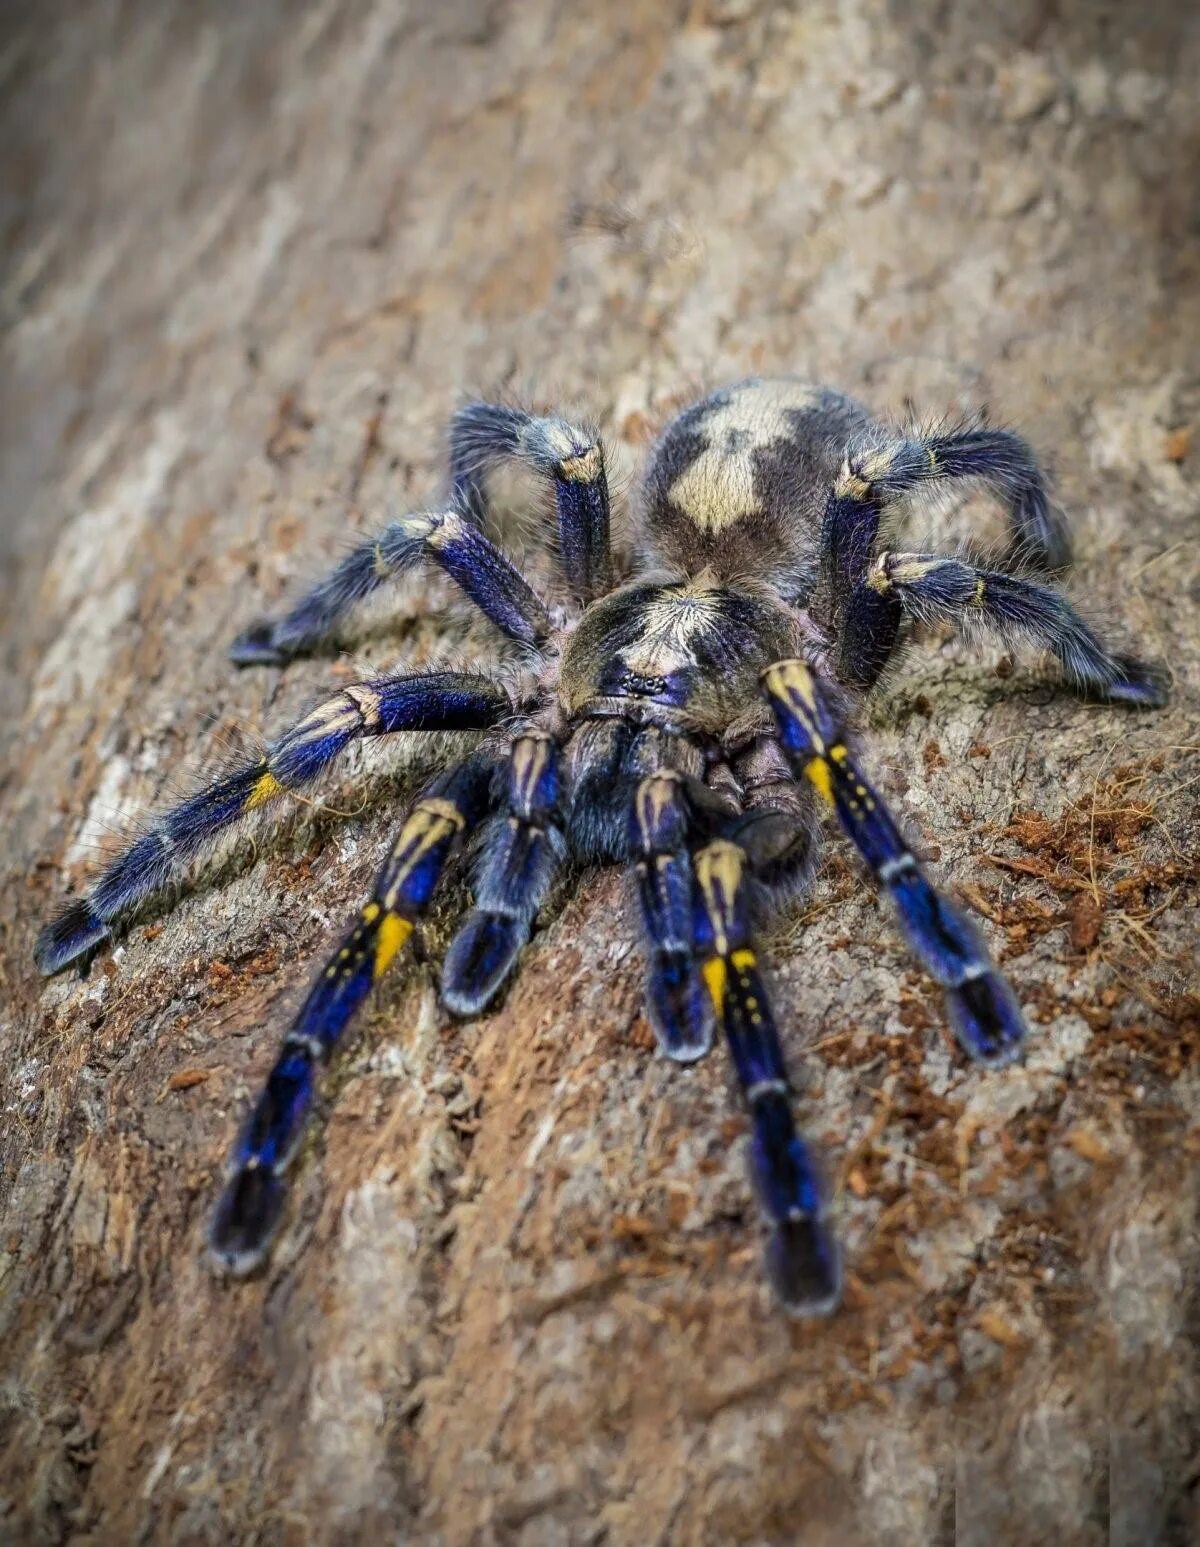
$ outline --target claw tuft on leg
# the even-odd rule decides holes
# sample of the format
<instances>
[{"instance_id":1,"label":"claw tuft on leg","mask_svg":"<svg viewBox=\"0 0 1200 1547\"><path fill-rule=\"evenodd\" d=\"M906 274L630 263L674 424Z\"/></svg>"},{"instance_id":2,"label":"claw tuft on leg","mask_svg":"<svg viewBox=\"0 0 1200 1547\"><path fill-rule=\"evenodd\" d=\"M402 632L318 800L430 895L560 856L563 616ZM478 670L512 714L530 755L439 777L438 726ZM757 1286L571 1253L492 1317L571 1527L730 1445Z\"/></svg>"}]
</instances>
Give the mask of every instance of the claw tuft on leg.
<instances>
[{"instance_id":1,"label":"claw tuft on leg","mask_svg":"<svg viewBox=\"0 0 1200 1547\"><path fill-rule=\"evenodd\" d=\"M1012 989L999 973L991 969L946 990L945 1000L950 1024L961 1047L973 1060L992 1067L1001 1067L1012 1062L1020 1056L1027 1033L1024 1020Z\"/></svg>"},{"instance_id":2,"label":"claw tuft on leg","mask_svg":"<svg viewBox=\"0 0 1200 1547\"><path fill-rule=\"evenodd\" d=\"M1164 707L1169 697L1169 685L1166 670L1157 664L1144 662L1129 654L1119 654L1113 657L1119 673L1099 696L1107 701L1148 709Z\"/></svg>"},{"instance_id":3,"label":"claw tuft on leg","mask_svg":"<svg viewBox=\"0 0 1200 1547\"><path fill-rule=\"evenodd\" d=\"M209 1237L209 1254L215 1268L236 1277L247 1277L263 1265L281 1220L286 1196L285 1184L266 1167L241 1168L231 1177L222 1194L212 1220Z\"/></svg>"},{"instance_id":4,"label":"claw tuft on leg","mask_svg":"<svg viewBox=\"0 0 1200 1547\"><path fill-rule=\"evenodd\" d=\"M794 1218L777 1225L768 1240L764 1256L766 1275L784 1310L793 1318L826 1318L837 1310L842 1297L842 1271L841 1252L835 1237L820 1220L813 1218Z\"/></svg>"},{"instance_id":5,"label":"claw tuft on leg","mask_svg":"<svg viewBox=\"0 0 1200 1547\"><path fill-rule=\"evenodd\" d=\"M290 660L290 654L276 644L276 626L269 620L258 620L239 633L229 648L228 654L231 662L237 667L266 666L283 666Z\"/></svg>"},{"instance_id":6,"label":"claw tuft on leg","mask_svg":"<svg viewBox=\"0 0 1200 1547\"><path fill-rule=\"evenodd\" d=\"M443 969L441 998L446 1007L454 1014L465 1017L477 1014L493 999L503 985L528 937L530 927L524 921L487 913L475 913L468 918L450 946Z\"/></svg>"},{"instance_id":7,"label":"claw tuft on leg","mask_svg":"<svg viewBox=\"0 0 1200 1547\"><path fill-rule=\"evenodd\" d=\"M689 954L664 954L652 962L647 981L647 1011L662 1054L678 1063L686 1064L698 1061L710 1051L714 1039L715 1023L711 998L696 966L694 958Z\"/></svg>"},{"instance_id":8,"label":"claw tuft on leg","mask_svg":"<svg viewBox=\"0 0 1200 1547\"><path fill-rule=\"evenodd\" d=\"M35 964L43 977L56 974L74 962L88 956L110 938L110 930L105 921L97 915L86 901L80 900L70 904L48 925L39 932L34 949Z\"/></svg>"}]
</instances>

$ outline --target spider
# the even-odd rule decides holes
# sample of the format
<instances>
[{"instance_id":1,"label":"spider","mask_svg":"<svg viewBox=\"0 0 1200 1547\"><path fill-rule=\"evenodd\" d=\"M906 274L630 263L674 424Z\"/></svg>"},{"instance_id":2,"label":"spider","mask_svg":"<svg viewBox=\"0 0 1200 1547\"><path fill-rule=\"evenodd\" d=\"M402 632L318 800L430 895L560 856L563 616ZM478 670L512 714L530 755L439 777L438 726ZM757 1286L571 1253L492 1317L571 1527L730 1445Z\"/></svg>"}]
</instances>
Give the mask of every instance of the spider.
<instances>
[{"instance_id":1,"label":"spider","mask_svg":"<svg viewBox=\"0 0 1200 1547\"><path fill-rule=\"evenodd\" d=\"M455 847L474 845L474 902L447 950L440 1000L457 1017L481 1013L511 975L557 872L568 861L632 865L644 943L647 1013L662 1053L682 1064L701 1058L722 1031L750 1118L749 1171L766 1223L765 1271L781 1304L794 1315L827 1315L839 1302L843 1267L815 1157L794 1124L792 1089L754 942L755 923L808 882L816 864L821 808L830 808L892 905L896 923L917 961L943 990L949 1024L967 1057L997 1067L1018 1056L1027 1031L1016 999L969 920L930 881L859 762L851 732L863 702L915 624L945 624L1044 647L1078 693L1110 702L1153 707L1166 701L1162 672L1109 649L1056 588L1013 571L1055 573L1070 561L1067 531L1029 447L1011 431L973 424L896 434L844 394L792 378L750 379L710 393L669 422L648 457L635 506L639 558L630 575L615 574L605 453L599 436L560 417L475 401L450 422L449 494L437 509L398 518L353 550L284 616L248 627L230 649L236 666L282 666L335 638L351 607L421 561L439 567L518 650L523 668L511 686L481 671L381 676L342 688L281 734L258 760L237 767L160 817L39 935L35 959L44 974L90 955L216 838L245 816L306 787L358 739L405 731L474 731L472 750L434 777L407 813L369 899L311 987L235 1147L209 1235L209 1253L223 1271L243 1275L263 1264L286 1207L286 1174L314 1102L317 1078L359 1006L412 936ZM982 480L1007 506L1009 545L997 568L883 545L880 520L911 491L964 479ZM552 493L557 530L551 548L559 599L549 607L495 543L488 477L498 463L516 460Z\"/></svg>"}]
</instances>

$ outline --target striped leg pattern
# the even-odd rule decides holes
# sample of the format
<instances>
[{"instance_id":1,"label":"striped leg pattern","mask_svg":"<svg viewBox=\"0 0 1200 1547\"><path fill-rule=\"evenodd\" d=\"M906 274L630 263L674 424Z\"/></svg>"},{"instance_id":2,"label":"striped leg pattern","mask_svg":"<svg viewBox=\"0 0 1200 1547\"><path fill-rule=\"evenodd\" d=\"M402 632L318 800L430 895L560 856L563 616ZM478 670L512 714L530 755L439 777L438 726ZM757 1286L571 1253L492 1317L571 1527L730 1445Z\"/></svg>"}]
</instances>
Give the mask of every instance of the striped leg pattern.
<instances>
[{"instance_id":1,"label":"striped leg pattern","mask_svg":"<svg viewBox=\"0 0 1200 1547\"><path fill-rule=\"evenodd\" d=\"M349 1021L413 933L414 923L428 907L454 841L477 823L486 808L494 770L490 759L469 759L440 780L413 806L379 875L370 901L310 990L231 1157L230 1175L211 1224L210 1249L216 1264L235 1275L245 1275L262 1264L282 1215L286 1194L284 1174L299 1145L314 1099L318 1071L335 1049Z\"/></svg>"},{"instance_id":2,"label":"striped leg pattern","mask_svg":"<svg viewBox=\"0 0 1200 1547\"><path fill-rule=\"evenodd\" d=\"M955 559L920 553L881 553L866 583L880 595L895 596L906 615L921 623L949 622L966 633L987 629L1014 643L1022 638L1054 654L1067 680L1083 695L1139 707L1158 707L1166 701L1165 683L1159 670L1133 657L1111 652L1059 592L1048 586L981 569Z\"/></svg>"},{"instance_id":3,"label":"striped leg pattern","mask_svg":"<svg viewBox=\"0 0 1200 1547\"><path fill-rule=\"evenodd\" d=\"M796 1131L791 1110L791 1088L750 932L747 858L739 846L720 838L695 854L694 942L717 1022L723 1029L753 1123L749 1167L762 1208L772 1227L766 1251L766 1269L773 1288L787 1311L799 1316L829 1315L837 1306L841 1291L841 1261L837 1242L825 1223L823 1190L810 1149Z\"/></svg>"},{"instance_id":4,"label":"striped leg pattern","mask_svg":"<svg viewBox=\"0 0 1200 1547\"><path fill-rule=\"evenodd\" d=\"M552 485L557 517L559 561L575 596L585 602L608 590L612 581L610 545L610 502L603 447L597 435L556 415L536 416L506 405L477 402L465 405L452 419L450 436L451 478L457 504L486 526L487 502L483 479L491 465L506 459L523 463Z\"/></svg>"},{"instance_id":5,"label":"striped leg pattern","mask_svg":"<svg viewBox=\"0 0 1200 1547\"><path fill-rule=\"evenodd\" d=\"M41 973L49 975L94 952L143 903L161 891L216 841L245 817L312 783L354 740L400 731L484 729L513 713L511 701L500 687L483 675L445 672L388 678L350 685L312 710L270 745L264 758L232 771L164 814L109 864L88 896L68 905L38 936L34 957Z\"/></svg>"},{"instance_id":6,"label":"striped leg pattern","mask_svg":"<svg viewBox=\"0 0 1200 1547\"><path fill-rule=\"evenodd\" d=\"M963 1049L974 1059L994 1066L1009 1062L1019 1053L1025 1036L1024 1022L1010 987L995 968L974 926L924 875L883 800L859 770L849 750L836 699L801 660L776 662L763 676L764 687L776 718L780 740L797 773L806 776L824 800L835 809L843 827L878 881L891 897L902 934L922 966L944 988L949 1021Z\"/></svg>"},{"instance_id":7,"label":"striped leg pattern","mask_svg":"<svg viewBox=\"0 0 1200 1547\"><path fill-rule=\"evenodd\" d=\"M635 875L648 960L646 1000L648 1015L663 1054L684 1064L702 1058L712 1045L715 1021L713 1007L693 949L693 869L688 847L690 812L683 776L672 770L662 770L643 779L636 790L631 821L631 850L636 854Z\"/></svg>"},{"instance_id":8,"label":"striped leg pattern","mask_svg":"<svg viewBox=\"0 0 1200 1547\"><path fill-rule=\"evenodd\" d=\"M239 635L230 648L230 658L237 666L278 665L308 653L333 636L349 611L384 584L426 559L439 566L506 637L534 647L547 639L552 629L546 607L513 563L467 517L452 509L439 512L408 514L358 546L281 619L257 621Z\"/></svg>"},{"instance_id":9,"label":"striped leg pattern","mask_svg":"<svg viewBox=\"0 0 1200 1547\"><path fill-rule=\"evenodd\" d=\"M476 885L475 904L450 945L443 968L442 1001L452 1012L464 1016L476 1015L492 1000L510 974L531 932L534 919L566 854L560 806L560 787L557 749L552 738L543 731L527 731L514 740L508 767L505 815L488 832Z\"/></svg>"}]
</instances>

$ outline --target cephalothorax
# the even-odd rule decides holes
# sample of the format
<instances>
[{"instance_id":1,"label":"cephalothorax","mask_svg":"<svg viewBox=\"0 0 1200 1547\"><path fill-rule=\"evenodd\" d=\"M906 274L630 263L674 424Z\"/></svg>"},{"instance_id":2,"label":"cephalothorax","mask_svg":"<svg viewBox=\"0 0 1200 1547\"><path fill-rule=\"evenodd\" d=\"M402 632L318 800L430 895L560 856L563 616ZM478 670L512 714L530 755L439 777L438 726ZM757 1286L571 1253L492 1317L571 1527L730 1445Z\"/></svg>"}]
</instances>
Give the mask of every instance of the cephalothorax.
<instances>
[{"instance_id":1,"label":"cephalothorax","mask_svg":"<svg viewBox=\"0 0 1200 1547\"><path fill-rule=\"evenodd\" d=\"M749 380L713 393L672 420L650 454L634 511L640 556L631 576L614 575L604 451L597 436L562 419L476 402L451 421L449 495L438 509L397 519L355 550L283 618L251 627L232 646L235 664L280 666L334 637L352 606L420 560L439 566L529 661L519 688L481 672L388 676L345 687L284 732L266 751L160 817L38 938L37 963L48 974L89 955L238 819L307 786L359 738L412 730L476 731L474 749L431 782L406 815L371 897L306 997L237 1146L210 1236L215 1261L238 1274L263 1262L285 1204L284 1176L313 1102L317 1075L353 1014L415 929L453 848L474 835L474 904L450 946L442 971L441 1000L456 1015L480 1013L509 977L563 861L626 861L633 867L644 937L648 1013L663 1052L682 1063L705 1054L718 1028L726 1037L751 1119L750 1170L769 1228L767 1271L781 1302L795 1314L825 1314L839 1301L841 1267L814 1161L793 1123L791 1089L751 931L764 910L812 876L821 806L829 806L894 906L896 921L918 961L944 990L949 1021L969 1057L997 1065L1017 1055L1026 1032L1015 998L964 915L932 886L856 759L848 726L914 621L1023 637L1050 652L1076 691L1141 707L1164 701L1160 673L1106 647L1055 588L1011 572L1060 569L1070 557L1065 529L1028 447L1012 433L979 425L896 435L843 395L791 379ZM880 517L909 491L955 479L981 479L1007 504L1009 558L991 570L937 554L883 550ZM505 458L523 463L554 491L556 596L550 608L493 542L486 475Z\"/></svg>"}]
</instances>

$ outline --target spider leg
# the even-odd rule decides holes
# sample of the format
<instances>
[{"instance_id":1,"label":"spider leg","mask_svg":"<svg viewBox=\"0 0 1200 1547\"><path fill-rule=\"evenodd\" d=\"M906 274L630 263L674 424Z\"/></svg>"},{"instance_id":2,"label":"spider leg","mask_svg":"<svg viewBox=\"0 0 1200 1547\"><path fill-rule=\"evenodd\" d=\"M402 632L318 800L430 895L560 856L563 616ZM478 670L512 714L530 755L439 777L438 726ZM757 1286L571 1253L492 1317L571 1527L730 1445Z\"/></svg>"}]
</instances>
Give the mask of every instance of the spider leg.
<instances>
[{"instance_id":1,"label":"spider leg","mask_svg":"<svg viewBox=\"0 0 1200 1547\"><path fill-rule=\"evenodd\" d=\"M841 1297L841 1263L836 1241L824 1222L824 1202L817 1170L809 1148L795 1129L791 1108L791 1088L749 928L748 863L743 849L721 838L700 850L695 857L696 900L694 926L695 947L716 1018L725 1034L753 1125L750 1155L752 1177L764 1212L773 1227L766 1254L767 1273L777 1294L790 1313L807 1316L830 1314Z\"/></svg>"},{"instance_id":2,"label":"spider leg","mask_svg":"<svg viewBox=\"0 0 1200 1547\"><path fill-rule=\"evenodd\" d=\"M1005 1064L1018 1054L1025 1035L1024 1022L1010 987L994 967L977 932L963 914L931 885L915 859L882 799L858 769L847 746L838 706L827 687L799 660L778 661L764 673L763 685L776 717L782 744L797 773L802 773L837 812L844 829L894 903L899 927L919 962L944 989L950 1022L961 1045L972 1058L993 1065Z\"/></svg>"},{"instance_id":3,"label":"spider leg","mask_svg":"<svg viewBox=\"0 0 1200 1547\"><path fill-rule=\"evenodd\" d=\"M711 1046L715 1022L712 1005L693 950L693 873L688 841L694 822L684 777L673 769L664 769L643 778L636 789L630 823L631 848L637 855L635 874L644 933L649 953L646 994L647 1012L663 1054L677 1062L688 1063L703 1057Z\"/></svg>"},{"instance_id":4,"label":"spider leg","mask_svg":"<svg viewBox=\"0 0 1200 1547\"><path fill-rule=\"evenodd\" d=\"M1012 558L1045 570L1063 569L1070 563L1070 540L1065 518L1050 502L1045 479L1029 445L1012 431L980 427L907 437L848 455L828 500L822 531L823 563L840 569L850 580L862 580L883 507L918 487L958 479L976 479L993 488L1008 506Z\"/></svg>"},{"instance_id":5,"label":"spider leg","mask_svg":"<svg viewBox=\"0 0 1200 1547\"><path fill-rule=\"evenodd\" d=\"M228 1179L212 1220L209 1249L218 1265L240 1277L262 1263L282 1215L287 1190L282 1176L299 1146L314 1097L318 1069L330 1057L349 1021L413 932L414 923L428 907L449 853L458 837L477 823L488 803L494 767L490 758L470 758L437 780L413 806L377 879L371 899L310 990L233 1151Z\"/></svg>"},{"instance_id":6,"label":"spider leg","mask_svg":"<svg viewBox=\"0 0 1200 1547\"><path fill-rule=\"evenodd\" d=\"M1030 448L1018 435L1001 429L973 428L906 438L848 455L828 499L822 525L820 574L833 628L839 637L838 676L864 688L877 679L893 649L902 615L897 596L870 583L869 570L883 511L887 505L915 488L954 479L975 478L991 486L1008 504L1011 558L1049 572L1070 564L1069 532L1062 514L1050 504L1044 477Z\"/></svg>"},{"instance_id":7,"label":"spider leg","mask_svg":"<svg viewBox=\"0 0 1200 1547\"><path fill-rule=\"evenodd\" d=\"M476 901L451 943L443 966L441 998L448 1009L461 1016L475 1015L491 1001L510 973L530 935L534 920L567 850L561 823L557 749L553 740L545 731L530 730L514 739L508 766L505 815L488 833L476 886Z\"/></svg>"},{"instance_id":8,"label":"spider leg","mask_svg":"<svg viewBox=\"0 0 1200 1547\"><path fill-rule=\"evenodd\" d=\"M315 648L333 634L348 611L388 581L426 559L439 566L503 634L526 645L540 645L552 631L546 607L513 563L465 516L451 508L441 512L406 514L354 549L282 618L255 622L238 636L228 652L235 666L280 665Z\"/></svg>"},{"instance_id":9,"label":"spider leg","mask_svg":"<svg viewBox=\"0 0 1200 1547\"><path fill-rule=\"evenodd\" d=\"M42 974L53 974L99 947L139 905L160 891L207 847L245 817L284 796L306 787L356 739L407 730L487 729L513 712L512 702L499 686L483 675L443 671L426 675L387 677L351 685L318 705L272 743L262 759L231 771L158 818L150 828L114 858L87 896L68 905L38 936L34 958Z\"/></svg>"},{"instance_id":10,"label":"spider leg","mask_svg":"<svg viewBox=\"0 0 1200 1547\"><path fill-rule=\"evenodd\" d=\"M522 462L552 484L556 508L560 562L575 596L585 602L607 591L613 582L610 543L610 501L603 446L598 436L555 415L538 417L505 405L473 402L460 409L452 419L450 435L450 471L456 502L482 524L487 525L488 507L483 479L490 467L503 460Z\"/></svg>"},{"instance_id":11,"label":"spider leg","mask_svg":"<svg viewBox=\"0 0 1200 1547\"><path fill-rule=\"evenodd\" d=\"M1055 655L1067 680L1083 695L1144 707L1158 707L1167 700L1162 672L1130 656L1110 652L1058 590L934 554L881 553L866 583L879 593L896 597L905 614L920 623L951 622L964 632L987 627L1008 640L1024 637Z\"/></svg>"}]
</instances>

